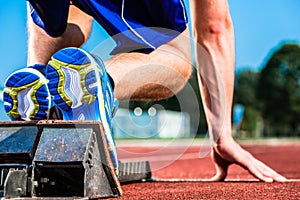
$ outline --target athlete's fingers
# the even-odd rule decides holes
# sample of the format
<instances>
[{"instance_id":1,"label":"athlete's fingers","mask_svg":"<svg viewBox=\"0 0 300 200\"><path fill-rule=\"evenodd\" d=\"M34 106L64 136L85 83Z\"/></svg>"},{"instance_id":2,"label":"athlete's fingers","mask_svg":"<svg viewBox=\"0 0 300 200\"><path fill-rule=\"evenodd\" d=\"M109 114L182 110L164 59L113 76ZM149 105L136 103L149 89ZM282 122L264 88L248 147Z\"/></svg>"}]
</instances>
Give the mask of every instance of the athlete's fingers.
<instances>
[{"instance_id":1,"label":"athlete's fingers","mask_svg":"<svg viewBox=\"0 0 300 200\"><path fill-rule=\"evenodd\" d=\"M282 182L286 182L287 180L286 178L279 174L275 171L266 165L264 163L253 157L252 157L250 161L246 166L246 167L250 173L260 180L266 182L271 182L275 181Z\"/></svg>"},{"instance_id":2,"label":"athlete's fingers","mask_svg":"<svg viewBox=\"0 0 300 200\"><path fill-rule=\"evenodd\" d=\"M246 167L249 172L254 176L260 180L266 182L273 182L273 178L269 177L264 175L259 168L255 163L254 161L251 161Z\"/></svg>"},{"instance_id":3,"label":"athlete's fingers","mask_svg":"<svg viewBox=\"0 0 300 200\"><path fill-rule=\"evenodd\" d=\"M267 176L271 178L275 181L280 182L285 182L288 180L283 176L281 175L271 168L262 162L254 158L255 159L254 162L257 166L257 167L262 174L264 174L264 176Z\"/></svg>"}]
</instances>

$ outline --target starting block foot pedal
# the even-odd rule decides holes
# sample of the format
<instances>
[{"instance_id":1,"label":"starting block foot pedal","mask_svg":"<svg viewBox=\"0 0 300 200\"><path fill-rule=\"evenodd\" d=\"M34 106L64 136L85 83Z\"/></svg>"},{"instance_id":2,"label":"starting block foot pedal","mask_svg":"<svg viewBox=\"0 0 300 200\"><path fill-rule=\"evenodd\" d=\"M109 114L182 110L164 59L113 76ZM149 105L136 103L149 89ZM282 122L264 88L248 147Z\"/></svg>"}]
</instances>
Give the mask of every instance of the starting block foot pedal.
<instances>
[{"instance_id":1,"label":"starting block foot pedal","mask_svg":"<svg viewBox=\"0 0 300 200\"><path fill-rule=\"evenodd\" d=\"M149 161L140 161L138 162L119 162L119 173L120 171L119 177L119 181L123 184L135 182L140 182L151 178L152 175L150 166Z\"/></svg>"}]
</instances>

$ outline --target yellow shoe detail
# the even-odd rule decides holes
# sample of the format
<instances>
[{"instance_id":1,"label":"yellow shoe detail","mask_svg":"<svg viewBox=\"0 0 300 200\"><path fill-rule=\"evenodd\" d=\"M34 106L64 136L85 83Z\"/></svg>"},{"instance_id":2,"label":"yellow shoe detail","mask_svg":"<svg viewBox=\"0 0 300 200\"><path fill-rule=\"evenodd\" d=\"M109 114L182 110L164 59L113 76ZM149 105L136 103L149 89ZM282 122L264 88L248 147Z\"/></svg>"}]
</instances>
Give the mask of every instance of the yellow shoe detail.
<instances>
[{"instance_id":1,"label":"yellow shoe detail","mask_svg":"<svg viewBox=\"0 0 300 200\"><path fill-rule=\"evenodd\" d=\"M87 90L85 83L86 78L87 74L95 70L87 68L92 64L79 65L75 65L63 62L56 59L52 57L52 59L48 64L56 69L57 72L59 76L58 85L58 92L61 96L62 99L66 102L68 106L72 106L72 99L68 96L64 90L65 80L65 75L62 70L61 68L62 66L70 68L75 70L79 73L80 79L80 83L83 93L83 95L81 99L81 102L85 104L92 104L96 99L96 97Z\"/></svg>"},{"instance_id":2,"label":"yellow shoe detail","mask_svg":"<svg viewBox=\"0 0 300 200\"><path fill-rule=\"evenodd\" d=\"M18 87L5 87L3 92L8 94L12 99L13 103L12 108L9 112L7 112L8 115L14 118L20 118L21 116L18 110L18 94L19 92L28 88L32 88L30 95L31 98L33 102L34 108L32 112L30 113L29 118L29 119L33 119L37 114L40 106L36 98L36 93L40 87L48 83L47 79L41 79L41 78L28 84Z\"/></svg>"}]
</instances>

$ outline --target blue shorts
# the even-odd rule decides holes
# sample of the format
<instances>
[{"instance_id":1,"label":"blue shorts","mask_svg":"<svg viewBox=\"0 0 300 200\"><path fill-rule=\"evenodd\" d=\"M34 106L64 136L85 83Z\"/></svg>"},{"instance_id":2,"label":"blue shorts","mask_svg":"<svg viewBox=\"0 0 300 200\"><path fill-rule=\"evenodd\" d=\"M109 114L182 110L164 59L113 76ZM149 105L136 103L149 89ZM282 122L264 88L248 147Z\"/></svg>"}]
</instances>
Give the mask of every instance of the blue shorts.
<instances>
[{"instance_id":1,"label":"blue shorts","mask_svg":"<svg viewBox=\"0 0 300 200\"><path fill-rule=\"evenodd\" d=\"M116 41L116 46L111 54L136 51L138 52L149 53L161 45L173 39L186 29L187 20L185 6L182 0L72 0L72 3L86 13L92 16L108 33ZM66 28L70 2L70 0L27 0L32 17L35 23L46 31L50 36L57 37L63 34Z\"/></svg>"}]
</instances>

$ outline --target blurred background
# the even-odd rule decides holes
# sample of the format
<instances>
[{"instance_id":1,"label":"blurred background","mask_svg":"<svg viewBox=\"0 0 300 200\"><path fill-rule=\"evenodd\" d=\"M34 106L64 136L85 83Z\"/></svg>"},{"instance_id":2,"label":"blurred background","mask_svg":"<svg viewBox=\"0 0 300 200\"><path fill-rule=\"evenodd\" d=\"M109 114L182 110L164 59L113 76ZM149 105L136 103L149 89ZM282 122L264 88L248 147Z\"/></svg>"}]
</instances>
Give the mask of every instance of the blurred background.
<instances>
[{"instance_id":1,"label":"blurred background","mask_svg":"<svg viewBox=\"0 0 300 200\"><path fill-rule=\"evenodd\" d=\"M242 138L285 137L300 137L300 131L300 11L300 0L266 0L262 1L256 0L249 1L229 0L229 4L235 29L236 55L236 68L235 91L233 115L233 129L235 137ZM114 133L116 138L164 138L202 136L206 135L207 129L195 73L189 83L177 96L166 100L153 102L138 102L134 101L122 102L114 122ZM1 64L0 87L2 91L5 80L9 74L19 69L26 67L27 54L26 7L26 1L3 1L0 10L0 58ZM97 23L93 23L92 33L87 43L82 47L86 50L99 53L98 44L103 41L107 41L107 49L112 48L113 42L109 40L107 35ZM8 120L3 108L2 95L0 101L0 120ZM109 51L104 51L100 53L103 59L109 58ZM183 110L179 97L193 97L185 100Z\"/></svg>"}]
</instances>

